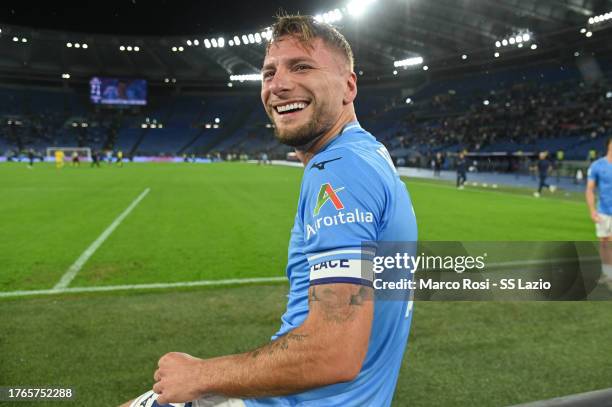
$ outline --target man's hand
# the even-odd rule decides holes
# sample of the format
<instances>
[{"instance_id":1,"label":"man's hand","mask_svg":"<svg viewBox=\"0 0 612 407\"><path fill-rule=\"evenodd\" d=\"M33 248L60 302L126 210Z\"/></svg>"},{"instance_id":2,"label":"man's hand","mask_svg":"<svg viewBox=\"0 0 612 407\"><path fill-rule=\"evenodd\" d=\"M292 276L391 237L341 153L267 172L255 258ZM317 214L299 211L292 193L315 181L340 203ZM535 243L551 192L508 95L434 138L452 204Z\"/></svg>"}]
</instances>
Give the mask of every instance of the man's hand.
<instances>
[{"instance_id":1,"label":"man's hand","mask_svg":"<svg viewBox=\"0 0 612 407\"><path fill-rule=\"evenodd\" d=\"M192 401L201 397L199 380L202 376L202 360L183 353L171 352L163 356L158 363L159 367L154 375L155 384L152 391L160 395L158 399L159 404L186 402Z\"/></svg>"},{"instance_id":2,"label":"man's hand","mask_svg":"<svg viewBox=\"0 0 612 407\"><path fill-rule=\"evenodd\" d=\"M591 216L592 220L596 223L600 222L601 219L598 212L595 210L591 210Z\"/></svg>"}]
</instances>

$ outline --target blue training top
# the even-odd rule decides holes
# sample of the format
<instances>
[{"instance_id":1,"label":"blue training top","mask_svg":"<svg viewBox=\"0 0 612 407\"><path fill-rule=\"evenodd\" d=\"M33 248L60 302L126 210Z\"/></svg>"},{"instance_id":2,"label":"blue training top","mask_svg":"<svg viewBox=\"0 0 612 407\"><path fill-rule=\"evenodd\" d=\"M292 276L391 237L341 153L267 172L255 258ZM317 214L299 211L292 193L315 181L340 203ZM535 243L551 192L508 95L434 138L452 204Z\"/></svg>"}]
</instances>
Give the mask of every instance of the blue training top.
<instances>
[{"instance_id":1,"label":"blue training top","mask_svg":"<svg viewBox=\"0 0 612 407\"><path fill-rule=\"evenodd\" d=\"M607 215L612 215L612 163L608 162L607 157L603 157L593 162L589 168L588 173L588 180L595 181L598 192L598 206L597 208L598 212Z\"/></svg>"},{"instance_id":2,"label":"blue training top","mask_svg":"<svg viewBox=\"0 0 612 407\"><path fill-rule=\"evenodd\" d=\"M302 325L308 314L308 290L311 285L335 283L350 283L372 286L372 278L361 274L362 242L417 241L416 219L407 189L397 174L386 148L356 122L346 124L342 132L313 157L304 170L297 212L290 240L286 273L290 283L287 308L282 318L282 324L272 341ZM247 406L389 406L392 400L410 328L412 310L406 298L400 301L375 300L373 323L366 357L358 377L352 381L323 387L288 396L244 400Z\"/></svg>"}]
</instances>

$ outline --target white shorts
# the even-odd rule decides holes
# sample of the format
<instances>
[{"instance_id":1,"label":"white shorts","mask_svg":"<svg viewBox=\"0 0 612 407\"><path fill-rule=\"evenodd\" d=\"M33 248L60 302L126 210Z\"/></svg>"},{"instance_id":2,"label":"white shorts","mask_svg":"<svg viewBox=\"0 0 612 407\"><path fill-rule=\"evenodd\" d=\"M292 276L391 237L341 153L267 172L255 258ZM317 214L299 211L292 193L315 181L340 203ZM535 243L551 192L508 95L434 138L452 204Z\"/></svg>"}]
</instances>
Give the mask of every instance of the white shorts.
<instances>
[{"instance_id":1,"label":"white shorts","mask_svg":"<svg viewBox=\"0 0 612 407\"><path fill-rule=\"evenodd\" d=\"M152 391L148 391L134 400L130 405L130 407L162 407L166 406L179 407L244 407L246 406L243 400L214 395L207 396L191 402L185 403L173 403L161 405L157 403L158 395Z\"/></svg>"},{"instance_id":2,"label":"white shorts","mask_svg":"<svg viewBox=\"0 0 612 407\"><path fill-rule=\"evenodd\" d=\"M600 221L596 223L596 234L598 238L612 237L612 216L599 213Z\"/></svg>"}]
</instances>

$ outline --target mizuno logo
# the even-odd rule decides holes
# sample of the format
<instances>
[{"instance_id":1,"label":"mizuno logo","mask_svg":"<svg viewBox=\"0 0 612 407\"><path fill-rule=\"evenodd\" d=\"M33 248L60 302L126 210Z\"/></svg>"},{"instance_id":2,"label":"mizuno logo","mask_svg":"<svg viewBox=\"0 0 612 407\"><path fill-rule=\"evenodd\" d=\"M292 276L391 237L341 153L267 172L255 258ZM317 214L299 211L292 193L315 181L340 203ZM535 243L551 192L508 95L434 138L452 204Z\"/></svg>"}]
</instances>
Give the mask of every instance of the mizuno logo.
<instances>
[{"instance_id":1,"label":"mizuno logo","mask_svg":"<svg viewBox=\"0 0 612 407\"><path fill-rule=\"evenodd\" d=\"M317 216L322 208L326 202L331 201L334 206L336 210L344 209L344 205L336 193L344 189L344 187L341 187L334 190L330 183L326 183L321 186L318 194L316 206L314 210L314 216Z\"/></svg>"},{"instance_id":2,"label":"mizuno logo","mask_svg":"<svg viewBox=\"0 0 612 407\"><path fill-rule=\"evenodd\" d=\"M336 158L324 161L319 162L317 163L313 163L311 167L309 168L316 168L319 170L324 170L325 166L327 163L341 159L343 157L338 157Z\"/></svg>"}]
</instances>

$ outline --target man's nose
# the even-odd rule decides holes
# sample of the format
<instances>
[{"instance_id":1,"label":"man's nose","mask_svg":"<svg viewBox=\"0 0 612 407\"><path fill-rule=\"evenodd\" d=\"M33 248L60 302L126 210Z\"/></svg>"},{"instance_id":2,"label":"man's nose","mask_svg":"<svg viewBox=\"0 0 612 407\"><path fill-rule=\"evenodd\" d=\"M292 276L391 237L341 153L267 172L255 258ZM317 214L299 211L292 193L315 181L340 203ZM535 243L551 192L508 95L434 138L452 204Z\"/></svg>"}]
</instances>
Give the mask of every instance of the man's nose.
<instances>
[{"instance_id":1,"label":"man's nose","mask_svg":"<svg viewBox=\"0 0 612 407\"><path fill-rule=\"evenodd\" d=\"M279 70L275 72L273 77L269 82L269 87L270 91L274 94L281 94L291 90L293 86L292 82L288 74L283 70Z\"/></svg>"}]
</instances>

